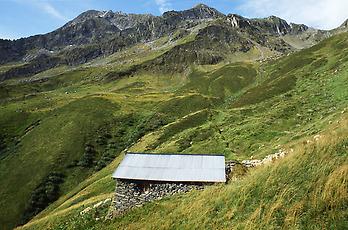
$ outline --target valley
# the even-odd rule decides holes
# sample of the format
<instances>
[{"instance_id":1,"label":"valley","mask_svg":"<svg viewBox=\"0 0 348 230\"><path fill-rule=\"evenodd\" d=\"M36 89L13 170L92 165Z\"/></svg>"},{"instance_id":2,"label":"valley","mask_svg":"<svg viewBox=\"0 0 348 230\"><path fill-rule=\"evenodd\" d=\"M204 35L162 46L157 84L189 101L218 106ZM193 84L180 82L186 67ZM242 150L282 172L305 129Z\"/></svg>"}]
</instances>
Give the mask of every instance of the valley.
<instances>
[{"instance_id":1,"label":"valley","mask_svg":"<svg viewBox=\"0 0 348 230\"><path fill-rule=\"evenodd\" d=\"M50 54L38 52L34 59L23 62L21 58L28 54L13 56L0 67L0 141L0 217L2 230L21 225L18 229L150 229L158 227L180 229L198 228L203 225L207 228L266 229L297 227L307 229L328 228L343 229L347 226L348 182L348 151L347 147L348 121L348 35L343 27L338 31L309 30L305 25L288 24L279 18L247 19L237 15L224 15L206 6L197 6L190 11L168 12L160 17L130 15L136 28L148 25L147 20L173 22L163 29L141 36L130 28L114 37L101 38L102 44L95 49L95 37L86 35L80 36L73 48L62 48L59 40L48 48L58 50ZM243 177L224 185L216 185L203 191L195 191L152 202L112 220L104 220L108 207L81 217L80 212L86 208L113 196L115 183L110 176L127 151L137 152L223 154L229 160L260 159L283 149L289 152L286 157L271 164L251 169ZM93 19L103 23L92 31L110 29L117 34L98 12L90 11L58 30L68 30ZM129 44L122 44L122 49L103 47L111 41L121 42L123 34L140 36ZM126 16L109 14L112 19ZM38 46L34 49L28 48L33 53L42 47Z\"/></svg>"}]
</instances>

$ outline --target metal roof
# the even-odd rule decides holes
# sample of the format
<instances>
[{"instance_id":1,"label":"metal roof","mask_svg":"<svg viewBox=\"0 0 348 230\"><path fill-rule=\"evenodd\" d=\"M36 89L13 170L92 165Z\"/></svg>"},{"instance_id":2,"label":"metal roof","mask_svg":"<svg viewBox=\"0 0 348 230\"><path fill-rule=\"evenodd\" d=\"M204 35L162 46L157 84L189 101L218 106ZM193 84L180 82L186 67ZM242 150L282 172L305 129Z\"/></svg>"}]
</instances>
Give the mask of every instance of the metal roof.
<instances>
[{"instance_id":1,"label":"metal roof","mask_svg":"<svg viewBox=\"0 0 348 230\"><path fill-rule=\"evenodd\" d=\"M167 154L133 153L127 153L123 160L113 174L112 177L118 179L144 180L159 181L186 182L226 182L225 171L225 157L221 155L184 154Z\"/></svg>"}]
</instances>

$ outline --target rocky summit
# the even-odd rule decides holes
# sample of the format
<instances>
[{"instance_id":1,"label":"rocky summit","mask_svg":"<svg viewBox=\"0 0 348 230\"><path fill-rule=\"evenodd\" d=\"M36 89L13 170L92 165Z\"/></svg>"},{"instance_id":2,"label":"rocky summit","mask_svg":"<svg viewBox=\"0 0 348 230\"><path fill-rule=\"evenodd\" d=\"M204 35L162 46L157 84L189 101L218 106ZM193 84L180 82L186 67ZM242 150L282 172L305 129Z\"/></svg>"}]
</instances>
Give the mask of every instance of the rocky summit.
<instances>
[{"instance_id":1,"label":"rocky summit","mask_svg":"<svg viewBox=\"0 0 348 230\"><path fill-rule=\"evenodd\" d=\"M239 51L246 52L252 48L265 49L275 54L282 54L291 52L314 44L331 35L337 31L326 31L310 28L305 25L289 24L284 20L275 16L259 19L248 19L235 14L224 15L215 9L201 3L192 8L182 11L172 11L166 12L161 16L155 16L147 14L128 14L120 12L90 10L83 13L62 27L50 33L11 41L7 40L0 40L0 63L4 64L16 61L23 62L24 66L12 68L5 72L0 74L0 80L35 74L56 66L67 65L72 66L82 64L98 57L110 55L140 43L147 43L166 36L170 36L172 40L182 36L190 34L194 36L191 47L184 47L192 53L198 51L193 48L199 44L202 49L199 54L191 54L200 59L198 63L213 64L225 59L227 55L235 53ZM209 49L208 44L212 47L217 46L222 47L218 51ZM215 53L213 58L209 58L211 52ZM193 61L186 60L188 65ZM163 60L169 63L170 60ZM343 24L341 28L345 28Z\"/></svg>"}]
</instances>

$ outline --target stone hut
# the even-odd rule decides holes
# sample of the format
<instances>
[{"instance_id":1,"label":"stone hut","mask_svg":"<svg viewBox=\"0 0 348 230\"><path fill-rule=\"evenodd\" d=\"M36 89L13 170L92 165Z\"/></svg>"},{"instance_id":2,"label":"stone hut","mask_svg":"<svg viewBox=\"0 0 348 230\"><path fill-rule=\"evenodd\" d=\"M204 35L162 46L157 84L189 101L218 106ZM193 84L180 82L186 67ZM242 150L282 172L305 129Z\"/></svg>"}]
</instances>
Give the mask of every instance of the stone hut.
<instances>
[{"instance_id":1,"label":"stone hut","mask_svg":"<svg viewBox=\"0 0 348 230\"><path fill-rule=\"evenodd\" d=\"M113 215L117 215L133 207L141 206L146 202L160 199L166 196L189 191L193 189L203 189L205 186L213 183L226 182L225 157L222 155L183 154L163 154L141 153L127 153L123 160L115 171L112 176L116 181L116 186L115 197L113 201Z\"/></svg>"}]
</instances>

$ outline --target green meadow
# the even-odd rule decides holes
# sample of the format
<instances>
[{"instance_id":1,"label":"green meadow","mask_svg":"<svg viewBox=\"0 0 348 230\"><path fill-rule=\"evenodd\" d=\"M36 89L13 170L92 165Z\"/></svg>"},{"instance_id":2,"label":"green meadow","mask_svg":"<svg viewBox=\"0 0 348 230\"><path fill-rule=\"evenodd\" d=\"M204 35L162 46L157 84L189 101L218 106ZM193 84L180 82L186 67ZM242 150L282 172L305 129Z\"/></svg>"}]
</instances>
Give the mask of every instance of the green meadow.
<instances>
[{"instance_id":1,"label":"green meadow","mask_svg":"<svg viewBox=\"0 0 348 230\"><path fill-rule=\"evenodd\" d=\"M312 47L280 58L262 62L241 60L221 63L217 65L205 66L191 65L184 73L144 70L140 66L156 58L173 47L166 47L159 51L136 46L117 54L76 67L60 67L49 70L32 77L31 81L15 80L6 81L0 84L0 185L0 210L1 228L10 228L18 224L25 224L22 229L169 229L191 229L203 226L208 229L280 229L344 229L348 227L348 139L348 89L348 47L347 32L332 37ZM107 212L93 213L83 217L79 213L83 209L107 198L112 198L115 184L110 175L121 160L126 149L135 152L222 153L230 160L260 159L285 148L289 153L286 157L272 164L249 170L245 177L224 185L215 185L203 191L195 191L147 204L111 221L95 220ZM138 66L130 75L114 74L129 70L134 66ZM191 41L193 37L185 37L177 44L184 44ZM316 142L313 137L319 134L321 138Z\"/></svg>"}]
</instances>

